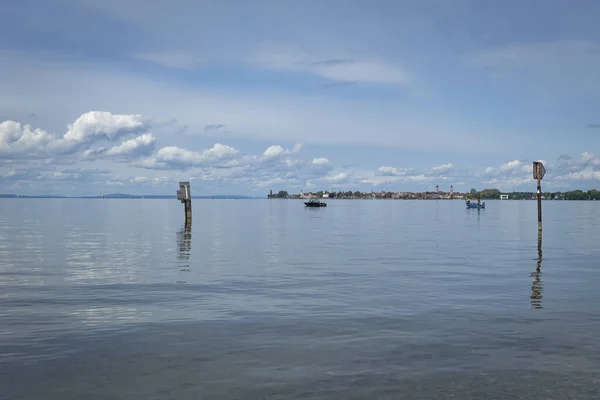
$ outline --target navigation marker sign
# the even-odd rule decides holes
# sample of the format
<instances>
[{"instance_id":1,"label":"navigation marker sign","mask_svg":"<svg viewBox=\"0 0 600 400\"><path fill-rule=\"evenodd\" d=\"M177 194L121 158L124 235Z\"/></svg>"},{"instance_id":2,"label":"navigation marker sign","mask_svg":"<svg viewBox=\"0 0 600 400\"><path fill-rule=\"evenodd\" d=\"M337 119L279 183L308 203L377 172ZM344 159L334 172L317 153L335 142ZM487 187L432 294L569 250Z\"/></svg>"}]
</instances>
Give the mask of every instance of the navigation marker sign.
<instances>
[{"instance_id":1,"label":"navigation marker sign","mask_svg":"<svg viewBox=\"0 0 600 400\"><path fill-rule=\"evenodd\" d=\"M542 163L538 161L534 161L533 164L533 178L539 180L543 179L544 176L546 172L546 170Z\"/></svg>"}]
</instances>

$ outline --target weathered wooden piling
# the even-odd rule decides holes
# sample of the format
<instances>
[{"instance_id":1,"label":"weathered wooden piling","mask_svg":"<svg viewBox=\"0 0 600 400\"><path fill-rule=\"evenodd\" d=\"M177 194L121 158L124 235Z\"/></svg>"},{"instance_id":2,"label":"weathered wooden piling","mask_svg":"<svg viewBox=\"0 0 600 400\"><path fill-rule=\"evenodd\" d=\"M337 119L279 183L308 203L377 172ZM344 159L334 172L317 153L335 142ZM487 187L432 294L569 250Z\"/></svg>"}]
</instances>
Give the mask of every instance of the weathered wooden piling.
<instances>
[{"instance_id":1,"label":"weathered wooden piling","mask_svg":"<svg viewBox=\"0 0 600 400\"><path fill-rule=\"evenodd\" d=\"M533 161L533 178L537 180L537 194L538 216L538 230L542 230L542 200L541 181L545 175L546 171L542 163L538 161Z\"/></svg>"},{"instance_id":2,"label":"weathered wooden piling","mask_svg":"<svg viewBox=\"0 0 600 400\"><path fill-rule=\"evenodd\" d=\"M179 182L179 189L177 192L177 199L181 201L184 205L185 219L185 226L190 225L192 220L192 210L191 199L190 182Z\"/></svg>"}]
</instances>

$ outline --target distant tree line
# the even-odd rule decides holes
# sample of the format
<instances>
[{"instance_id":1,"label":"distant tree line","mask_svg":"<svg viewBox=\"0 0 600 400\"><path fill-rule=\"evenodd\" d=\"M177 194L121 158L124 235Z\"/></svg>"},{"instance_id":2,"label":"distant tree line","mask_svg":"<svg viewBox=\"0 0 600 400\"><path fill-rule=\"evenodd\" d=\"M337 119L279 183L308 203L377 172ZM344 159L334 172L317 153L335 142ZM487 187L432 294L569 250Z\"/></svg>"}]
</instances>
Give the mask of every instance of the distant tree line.
<instances>
[{"instance_id":1,"label":"distant tree line","mask_svg":"<svg viewBox=\"0 0 600 400\"><path fill-rule=\"evenodd\" d=\"M592 189L587 191L580 190L576 190L564 192L543 192L542 195L545 199L562 200L600 200L600 190ZM478 197L482 199L500 199L501 192L497 189L485 189L481 191L477 191L476 189L471 189L469 196L470 198L475 199ZM509 195L509 199L520 200L529 200L537 198L537 192L513 192L511 193L503 193Z\"/></svg>"},{"instance_id":2,"label":"distant tree line","mask_svg":"<svg viewBox=\"0 0 600 400\"><path fill-rule=\"evenodd\" d=\"M271 193L268 196L268 198L287 198L288 196L288 192L284 190L280 190L279 192L275 194Z\"/></svg>"},{"instance_id":3,"label":"distant tree line","mask_svg":"<svg viewBox=\"0 0 600 400\"><path fill-rule=\"evenodd\" d=\"M314 193L315 197L321 198L322 197L346 199L374 198L412 198L407 192L400 194L395 194L391 192L381 192L376 194L357 191L351 191L327 192L319 191ZM500 199L501 194L507 194L511 200L531 200L537 197L536 192L519 192L503 193L498 189L484 189L480 191L472 188L466 198L475 199L479 198L485 200ZM600 200L600 191L595 189L586 191L578 190L563 192L542 192L543 199L562 200ZM295 195L290 196L286 190L281 190L277 193L269 193L268 198L282 198L299 197ZM417 193L415 198L426 198L423 193Z\"/></svg>"}]
</instances>

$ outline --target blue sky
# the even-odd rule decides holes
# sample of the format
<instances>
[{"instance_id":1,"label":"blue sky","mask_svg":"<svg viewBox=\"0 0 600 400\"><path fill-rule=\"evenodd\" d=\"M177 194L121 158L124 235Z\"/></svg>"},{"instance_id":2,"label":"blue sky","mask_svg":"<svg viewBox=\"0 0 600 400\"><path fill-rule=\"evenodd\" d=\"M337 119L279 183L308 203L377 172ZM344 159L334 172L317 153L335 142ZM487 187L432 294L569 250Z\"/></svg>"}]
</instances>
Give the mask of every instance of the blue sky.
<instances>
[{"instance_id":1,"label":"blue sky","mask_svg":"<svg viewBox=\"0 0 600 400\"><path fill-rule=\"evenodd\" d=\"M195 194L263 194L270 190L432 190L437 186L464 191L494 187L506 191L536 189L531 176L531 161L544 160L548 171L544 186L549 190L600 188L600 73L600 29L597 22L600 3L593 1L520 1L486 2L466 0L378 1L225 1L57 0L50 2L23 0L2 5L0 32L0 192L28 194L173 193L179 180L192 180Z\"/></svg>"}]
</instances>

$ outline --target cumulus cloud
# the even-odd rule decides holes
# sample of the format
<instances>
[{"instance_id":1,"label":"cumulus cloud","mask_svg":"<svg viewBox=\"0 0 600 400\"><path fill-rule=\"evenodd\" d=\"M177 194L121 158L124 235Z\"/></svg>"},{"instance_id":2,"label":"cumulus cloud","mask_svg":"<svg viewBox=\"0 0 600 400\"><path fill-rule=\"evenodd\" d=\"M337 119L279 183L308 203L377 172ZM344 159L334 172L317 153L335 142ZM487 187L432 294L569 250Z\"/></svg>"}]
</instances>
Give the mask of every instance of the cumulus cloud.
<instances>
[{"instance_id":1,"label":"cumulus cloud","mask_svg":"<svg viewBox=\"0 0 600 400\"><path fill-rule=\"evenodd\" d=\"M344 172L341 172L336 174L323 177L322 179L327 182L334 183L340 183L347 182L349 178L348 174Z\"/></svg>"},{"instance_id":2,"label":"cumulus cloud","mask_svg":"<svg viewBox=\"0 0 600 400\"><path fill-rule=\"evenodd\" d=\"M543 163L547 171L544 181L547 186L549 184L554 186L561 185L565 187L569 187L576 182L589 181L585 183L590 187L596 187L600 178L600 158L591 152L584 152L578 157L574 157L564 154L557 157L551 162L544 160L535 160ZM496 167L488 167L485 171L489 179L486 183L496 186L501 189L514 189L518 188L523 189L534 182L532 174L533 170L533 164L529 162L525 162L518 160L513 160Z\"/></svg>"},{"instance_id":3,"label":"cumulus cloud","mask_svg":"<svg viewBox=\"0 0 600 400\"><path fill-rule=\"evenodd\" d=\"M62 137L66 141L70 141L82 143L92 141L99 138L106 138L110 140L118 139L124 135L132 133L138 133L149 128L140 115L116 115L109 112L95 111L91 111L80 116L74 123L69 125L67 133Z\"/></svg>"},{"instance_id":4,"label":"cumulus cloud","mask_svg":"<svg viewBox=\"0 0 600 400\"><path fill-rule=\"evenodd\" d=\"M381 166L372 171L356 169L357 165L338 167L326 157L301 158L302 145L298 144L288 148L275 144L256 155L247 154L227 144L219 143L204 149L192 148L182 145L156 145L160 140L148 131L149 123L141 116L91 112L84 114L68 127L66 133L61 136L14 121L5 121L0 124L0 191L21 189L29 185L38 189L41 181L56 191L77 191L84 183L95 188L120 186L151 190L165 188L181 179L180 172L185 171L185 179L198 180L225 187L239 187L242 193L271 186L275 189L298 190L307 187L307 182L322 189L352 187L369 191L369 187L385 185L391 190L412 190L452 179L456 190L459 182L476 187L478 183L505 189L516 188L532 182L530 161L513 160L485 169L484 182L472 171L450 163L425 167L422 171L392 166ZM600 179L600 158L591 152L585 152L577 157L562 155L548 164L542 160L547 167L546 183L559 182L569 185L574 182L596 181ZM64 143L78 143L75 148ZM83 163L91 168L82 168ZM65 168L69 163L74 168Z\"/></svg>"},{"instance_id":5,"label":"cumulus cloud","mask_svg":"<svg viewBox=\"0 0 600 400\"><path fill-rule=\"evenodd\" d=\"M35 129L30 125L24 125L15 121L5 121L0 124L0 157L7 158L42 158L62 154L72 153L101 139L112 141L129 134L139 133L148 129L150 125L142 119L141 115L121 115L98 111L91 111L82 115L73 123L68 125L67 132L61 136L56 135L39 128Z\"/></svg>"},{"instance_id":6,"label":"cumulus cloud","mask_svg":"<svg viewBox=\"0 0 600 400\"><path fill-rule=\"evenodd\" d=\"M555 179L562 180L600 180L600 170L596 169L592 167L586 167L579 171L565 174L565 175L559 176Z\"/></svg>"},{"instance_id":7,"label":"cumulus cloud","mask_svg":"<svg viewBox=\"0 0 600 400\"><path fill-rule=\"evenodd\" d=\"M302 144L296 144L290 149L284 149L282 146L278 145L273 145L267 148L263 154L264 157L271 158L286 154L295 154L301 151L302 147Z\"/></svg>"},{"instance_id":8,"label":"cumulus cloud","mask_svg":"<svg viewBox=\"0 0 600 400\"><path fill-rule=\"evenodd\" d=\"M119 145L113 147L106 151L106 155L111 156L124 156L143 155L151 153L154 148L154 143L156 139L152 134L147 133L133 139L125 141Z\"/></svg>"},{"instance_id":9,"label":"cumulus cloud","mask_svg":"<svg viewBox=\"0 0 600 400\"><path fill-rule=\"evenodd\" d=\"M380 176L402 176L407 175L410 170L411 169L399 169L395 167L387 166L382 166L380 167L379 167L376 174Z\"/></svg>"},{"instance_id":10,"label":"cumulus cloud","mask_svg":"<svg viewBox=\"0 0 600 400\"><path fill-rule=\"evenodd\" d=\"M505 173L511 171L517 171L522 172L524 168L528 168L528 166L524 164L521 160L513 160L500 165L500 166L496 167L488 167L484 170L486 174L492 174Z\"/></svg>"},{"instance_id":11,"label":"cumulus cloud","mask_svg":"<svg viewBox=\"0 0 600 400\"><path fill-rule=\"evenodd\" d=\"M428 181L433 179L433 177L426 176L425 174L415 174L393 175L380 175L376 174L366 174L366 176L360 179L360 183L376 186L393 183L400 183L417 182Z\"/></svg>"},{"instance_id":12,"label":"cumulus cloud","mask_svg":"<svg viewBox=\"0 0 600 400\"><path fill-rule=\"evenodd\" d=\"M5 121L0 124L0 156L8 158L13 158L26 157L35 158L47 156L51 149L55 145L58 140L56 137L41 129L35 129L28 125L24 125L15 121Z\"/></svg>"},{"instance_id":13,"label":"cumulus cloud","mask_svg":"<svg viewBox=\"0 0 600 400\"><path fill-rule=\"evenodd\" d=\"M492 184L496 188L502 189L509 188L513 188L518 187L525 184L531 183L533 181L529 178L492 178L488 183Z\"/></svg>"},{"instance_id":14,"label":"cumulus cloud","mask_svg":"<svg viewBox=\"0 0 600 400\"><path fill-rule=\"evenodd\" d=\"M446 181L452 178L463 179L464 170L460 169L456 169L452 163L437 165L426 169L427 172L421 172L412 168L401 168L390 166L381 166L374 172L362 174L360 179L360 183L374 185L374 186L385 185L423 184L427 182ZM448 172L452 172L450 177Z\"/></svg>"},{"instance_id":15,"label":"cumulus cloud","mask_svg":"<svg viewBox=\"0 0 600 400\"><path fill-rule=\"evenodd\" d=\"M200 166L231 158L239 153L235 148L218 143L215 143L212 148L199 152L190 150L176 146L169 146L163 147L157 151L155 155L148 159L142 161L139 166L147 168L187 168L195 166Z\"/></svg>"},{"instance_id":16,"label":"cumulus cloud","mask_svg":"<svg viewBox=\"0 0 600 400\"><path fill-rule=\"evenodd\" d=\"M571 181L594 180L600 180L600 158L593 153L589 152L584 152L577 158L570 157L572 158L559 157L555 166L557 170L556 177L557 181Z\"/></svg>"},{"instance_id":17,"label":"cumulus cloud","mask_svg":"<svg viewBox=\"0 0 600 400\"><path fill-rule=\"evenodd\" d=\"M282 147L278 145L274 145L267 148L263 154L263 156L268 157L275 157L283 153L284 151Z\"/></svg>"},{"instance_id":18,"label":"cumulus cloud","mask_svg":"<svg viewBox=\"0 0 600 400\"><path fill-rule=\"evenodd\" d=\"M329 163L329 160L326 158L315 158L312 160L312 164L315 165L325 165Z\"/></svg>"}]
</instances>

